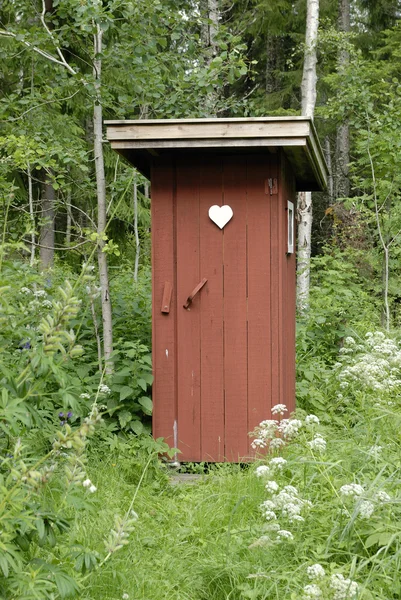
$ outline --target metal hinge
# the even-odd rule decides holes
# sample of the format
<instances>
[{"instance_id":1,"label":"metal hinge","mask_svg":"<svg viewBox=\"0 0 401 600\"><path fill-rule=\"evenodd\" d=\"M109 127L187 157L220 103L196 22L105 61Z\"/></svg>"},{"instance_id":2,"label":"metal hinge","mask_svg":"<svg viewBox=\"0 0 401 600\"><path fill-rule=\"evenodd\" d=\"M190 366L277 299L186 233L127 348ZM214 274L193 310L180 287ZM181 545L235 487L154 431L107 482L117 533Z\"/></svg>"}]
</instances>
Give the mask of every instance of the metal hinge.
<instances>
[{"instance_id":1,"label":"metal hinge","mask_svg":"<svg viewBox=\"0 0 401 600\"><path fill-rule=\"evenodd\" d=\"M265 192L266 194L270 193L271 196L277 194L278 192L278 187L277 178L269 178L265 180Z\"/></svg>"}]
</instances>

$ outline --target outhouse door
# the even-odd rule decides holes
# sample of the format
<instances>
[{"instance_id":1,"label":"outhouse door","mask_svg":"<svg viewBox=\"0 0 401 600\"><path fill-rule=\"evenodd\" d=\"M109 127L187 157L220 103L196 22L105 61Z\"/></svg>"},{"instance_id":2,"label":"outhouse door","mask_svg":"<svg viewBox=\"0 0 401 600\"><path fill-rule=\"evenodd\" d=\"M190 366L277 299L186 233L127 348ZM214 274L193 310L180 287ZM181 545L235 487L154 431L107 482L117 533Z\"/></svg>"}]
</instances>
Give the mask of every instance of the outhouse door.
<instances>
[{"instance_id":1,"label":"outhouse door","mask_svg":"<svg viewBox=\"0 0 401 600\"><path fill-rule=\"evenodd\" d=\"M278 155L266 153L262 155L234 155L178 159L173 166L155 168L152 177L152 212L154 303L154 433L180 449L179 461L243 461L251 455L249 432L262 420L270 417L271 406L280 402L293 403L293 311L293 257L287 254L287 203L279 190ZM227 209L212 211L212 216L223 217L223 223L216 224L208 214L212 206L231 208L232 217L224 224L231 211ZM290 320L281 328L286 305ZM286 359L289 363L287 372L283 363ZM287 327L288 346L285 339Z\"/></svg>"}]
</instances>

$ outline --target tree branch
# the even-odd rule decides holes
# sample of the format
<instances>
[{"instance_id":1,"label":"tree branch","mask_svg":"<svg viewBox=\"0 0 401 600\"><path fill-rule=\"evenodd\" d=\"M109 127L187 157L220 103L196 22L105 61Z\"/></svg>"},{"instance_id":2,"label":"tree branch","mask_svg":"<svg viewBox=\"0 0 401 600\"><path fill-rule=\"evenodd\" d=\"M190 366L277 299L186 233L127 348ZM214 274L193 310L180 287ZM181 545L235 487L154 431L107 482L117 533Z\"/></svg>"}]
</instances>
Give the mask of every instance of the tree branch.
<instances>
[{"instance_id":1,"label":"tree branch","mask_svg":"<svg viewBox=\"0 0 401 600\"><path fill-rule=\"evenodd\" d=\"M28 48L39 54L48 60L55 63L60 65L67 69L72 75L77 75L77 73L69 64L64 61L59 60L54 56L45 51L44 51L30 43L24 40L18 40ZM0 35L14 38L18 38L16 33L1 29L0 31Z\"/></svg>"}]
</instances>

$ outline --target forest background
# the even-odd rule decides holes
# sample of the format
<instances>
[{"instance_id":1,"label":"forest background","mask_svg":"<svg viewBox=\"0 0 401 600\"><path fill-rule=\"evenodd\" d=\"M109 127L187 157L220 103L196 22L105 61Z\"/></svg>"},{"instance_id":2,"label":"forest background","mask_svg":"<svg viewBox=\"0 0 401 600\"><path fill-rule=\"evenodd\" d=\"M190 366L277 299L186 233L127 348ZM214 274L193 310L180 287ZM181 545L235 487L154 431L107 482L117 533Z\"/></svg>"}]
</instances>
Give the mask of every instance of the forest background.
<instances>
[{"instance_id":1,"label":"forest background","mask_svg":"<svg viewBox=\"0 0 401 600\"><path fill-rule=\"evenodd\" d=\"M167 449L163 441L150 438L151 393L150 194L148 182L120 159L104 142L103 119L260 116L300 114L302 72L305 53L306 1L279 0L103 0L4 0L0 5L0 341L0 461L0 592L4 598L127 598L133 576L129 568L112 562L136 528L135 502L142 496L148 513L152 495L172 503L167 512L152 508L167 539L176 516L175 493L191 522L180 534L195 554L174 559L176 575L184 562L192 577L172 579L161 569L167 589L155 573L149 579L147 555L156 553L157 535L152 529L135 541L137 556L124 549L127 565L136 562L136 598L245 598L308 597L304 582L279 573L269 585L243 559L244 533L234 538L238 561L227 561L234 516L240 513L240 489L261 496L248 476L234 470L212 484L230 502L221 509L223 560L208 555L202 576L187 566L207 544L207 525L194 507L199 500L195 493L168 492L156 456ZM313 194L312 258L309 309L299 316L297 340L298 402L301 412L314 410L330 433L337 461L340 437L347 454L346 438L360 444L359 418L373 448L388 425L373 406L386 402L385 414L394 428L390 475L376 456L374 481L388 477L396 487L399 467L396 405L399 371L401 231L401 112L400 91L401 50L400 3L396 0L321 0L315 121L330 172L327 192ZM352 525L340 530L335 559L323 543L319 559L330 563L334 575L359 573L364 582L357 593L349 584L344 597L397 598L398 530L390 527L394 514L361 533L351 512ZM112 486L121 490L114 499L122 515L114 517ZM376 551L392 564L377 568ZM89 527L100 506L103 522ZM300 544L295 564L306 564ZM100 500L95 498L101 480L105 488ZM112 468L118 460L121 469L118 478ZM390 357L387 366L378 362L383 356ZM334 587L322 597L334 598ZM289 484L299 475L287 474ZM246 524L250 539L256 533ZM330 498L324 507L329 516Z\"/></svg>"}]
</instances>

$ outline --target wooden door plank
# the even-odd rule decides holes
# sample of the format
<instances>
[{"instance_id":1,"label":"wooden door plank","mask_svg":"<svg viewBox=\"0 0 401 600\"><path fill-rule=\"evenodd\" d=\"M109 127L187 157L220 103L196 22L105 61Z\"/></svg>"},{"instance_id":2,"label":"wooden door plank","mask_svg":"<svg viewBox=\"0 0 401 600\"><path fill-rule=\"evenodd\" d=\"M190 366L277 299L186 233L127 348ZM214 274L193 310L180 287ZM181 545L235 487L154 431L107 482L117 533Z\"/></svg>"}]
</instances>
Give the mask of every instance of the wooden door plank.
<instances>
[{"instance_id":1,"label":"wooden door plank","mask_svg":"<svg viewBox=\"0 0 401 600\"><path fill-rule=\"evenodd\" d=\"M176 310L174 292L171 300L169 314L164 314L160 311L166 281L171 282L174 290L175 284L174 261L174 208L173 189L174 169L171 161L166 161L153 168L151 190L152 248L152 348L154 381L152 390L153 402L153 434L155 438L164 437L166 442L173 448L176 444L174 433L176 429L177 416L176 397L176 369L175 314Z\"/></svg>"},{"instance_id":2,"label":"wooden door plank","mask_svg":"<svg viewBox=\"0 0 401 600\"><path fill-rule=\"evenodd\" d=\"M200 298L201 314L201 438L202 460L207 461L220 462L224 461L224 384L223 375L224 367L223 344L223 237L224 233L211 221L208 215L209 208L214 205L222 205L222 161L217 157L203 161L201 172L200 203L200 255L201 273L209 280Z\"/></svg>"},{"instance_id":3,"label":"wooden door plank","mask_svg":"<svg viewBox=\"0 0 401 600\"><path fill-rule=\"evenodd\" d=\"M277 178L277 157L265 155L248 160L247 171L248 219L248 380L248 427L251 432L262 420L271 418L272 381L271 360L272 362L271 335L271 199L269 185L265 191L265 180ZM252 454L250 444L253 440L249 439L249 450Z\"/></svg>"},{"instance_id":4,"label":"wooden door plank","mask_svg":"<svg viewBox=\"0 0 401 600\"><path fill-rule=\"evenodd\" d=\"M181 160L176 166L176 190L177 280L177 339L178 355L177 378L178 428L178 446L181 451L179 461L201 461L200 430L200 301L203 290L196 297L187 310L182 307L191 293L204 276L200 271L199 242L199 167Z\"/></svg>"},{"instance_id":5,"label":"wooden door plank","mask_svg":"<svg viewBox=\"0 0 401 600\"><path fill-rule=\"evenodd\" d=\"M246 270L247 244L247 209L246 186L246 158L242 156L225 157L224 166L224 204L228 204L233 209L233 217L223 231L224 255L224 377L225 399L225 460L236 462L243 460L247 456L248 450L247 379L247 274Z\"/></svg>"}]
</instances>

